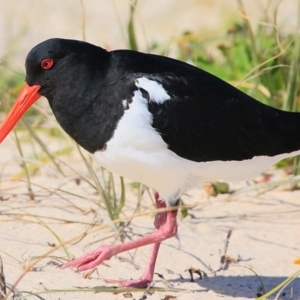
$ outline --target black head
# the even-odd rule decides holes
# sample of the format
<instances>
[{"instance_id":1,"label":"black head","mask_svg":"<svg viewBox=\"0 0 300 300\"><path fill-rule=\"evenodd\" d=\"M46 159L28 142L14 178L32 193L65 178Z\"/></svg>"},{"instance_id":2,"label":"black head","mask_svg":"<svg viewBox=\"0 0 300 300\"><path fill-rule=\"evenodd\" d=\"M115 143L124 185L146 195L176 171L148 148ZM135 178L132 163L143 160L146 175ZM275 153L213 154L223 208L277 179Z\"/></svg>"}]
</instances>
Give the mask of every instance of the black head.
<instances>
[{"instance_id":1,"label":"black head","mask_svg":"<svg viewBox=\"0 0 300 300\"><path fill-rule=\"evenodd\" d=\"M25 80L29 86L36 85L41 86L39 94L47 97L50 102L54 92L57 91L57 87L63 88L68 85L72 85L72 81L79 81L81 76L85 77L93 71L102 72L104 77L104 75L108 61L109 54L106 50L91 44L81 41L56 38L52 38L37 45L31 50L27 56L25 64L26 72L26 78ZM83 81L89 80L87 77Z\"/></svg>"},{"instance_id":2,"label":"black head","mask_svg":"<svg viewBox=\"0 0 300 300\"><path fill-rule=\"evenodd\" d=\"M113 72L116 68L111 67L111 53L97 46L81 41L53 38L40 43L30 51L26 59L26 83L14 106L4 122L0 131L0 143L29 107L42 95L47 98L57 120L65 131L83 147L91 152L103 149L106 143L112 136L119 120L124 112L121 101L126 96L115 97L113 93L116 89L113 83L118 81L118 76L123 72ZM123 85L119 89L124 90Z\"/></svg>"}]
</instances>

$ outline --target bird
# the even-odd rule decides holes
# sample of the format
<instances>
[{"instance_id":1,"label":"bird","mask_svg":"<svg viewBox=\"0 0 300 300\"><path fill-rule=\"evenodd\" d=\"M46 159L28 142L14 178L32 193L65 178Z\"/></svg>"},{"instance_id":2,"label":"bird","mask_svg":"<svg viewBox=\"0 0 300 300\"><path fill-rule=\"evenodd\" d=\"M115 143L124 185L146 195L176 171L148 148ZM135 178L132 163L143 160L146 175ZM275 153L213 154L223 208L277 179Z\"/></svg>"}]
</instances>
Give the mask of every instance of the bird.
<instances>
[{"instance_id":1,"label":"bird","mask_svg":"<svg viewBox=\"0 0 300 300\"><path fill-rule=\"evenodd\" d=\"M113 256L128 250L147 245L152 245L147 265L139 279L113 281L125 287L145 288L152 282L157 257L161 242L177 235L177 209L181 196L204 182L222 179L227 181L250 180L270 166L280 160L300 153L300 113L283 111L263 104L219 78L190 64L168 57L124 49L108 51L98 46L82 41L57 38L52 38L40 43L31 49L26 58L25 64L26 74L24 86L0 128L0 143L2 142L25 112L43 95L47 99L55 117L60 125L78 144L96 157L101 166L114 173L132 180L140 182L154 190L156 207L167 210L157 214L154 223L155 231L135 240L116 245L102 245L78 258L65 263L62 268L76 268L81 271L96 267Z\"/></svg>"}]
</instances>

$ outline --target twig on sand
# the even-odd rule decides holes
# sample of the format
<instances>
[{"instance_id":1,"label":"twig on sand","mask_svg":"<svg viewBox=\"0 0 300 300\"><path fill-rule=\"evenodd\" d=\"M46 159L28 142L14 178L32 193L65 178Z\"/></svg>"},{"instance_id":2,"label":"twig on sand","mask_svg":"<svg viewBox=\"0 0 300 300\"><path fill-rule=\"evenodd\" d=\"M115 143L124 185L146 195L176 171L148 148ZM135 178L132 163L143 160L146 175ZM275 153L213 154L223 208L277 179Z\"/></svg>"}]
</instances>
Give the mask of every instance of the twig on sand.
<instances>
[{"instance_id":1,"label":"twig on sand","mask_svg":"<svg viewBox=\"0 0 300 300\"><path fill-rule=\"evenodd\" d=\"M227 252L230 239L230 238L232 234L232 230L229 230L225 241L224 246L223 252L221 252L220 263L219 268L213 272L215 273L219 272L218 271L227 269L230 262L231 263L233 261L228 255L227 257Z\"/></svg>"}]
</instances>

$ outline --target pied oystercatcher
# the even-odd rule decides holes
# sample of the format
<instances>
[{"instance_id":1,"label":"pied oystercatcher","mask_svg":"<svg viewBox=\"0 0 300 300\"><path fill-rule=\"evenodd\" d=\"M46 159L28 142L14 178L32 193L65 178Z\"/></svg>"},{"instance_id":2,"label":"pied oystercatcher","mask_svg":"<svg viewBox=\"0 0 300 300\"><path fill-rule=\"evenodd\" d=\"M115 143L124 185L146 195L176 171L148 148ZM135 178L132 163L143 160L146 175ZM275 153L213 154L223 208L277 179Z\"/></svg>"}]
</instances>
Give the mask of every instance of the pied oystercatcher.
<instances>
[{"instance_id":1,"label":"pied oystercatcher","mask_svg":"<svg viewBox=\"0 0 300 300\"><path fill-rule=\"evenodd\" d=\"M246 180L252 178L282 158L298 154L300 147L300 114L282 111L266 106L216 77L191 65L170 58L126 50L107 51L94 45L80 41L54 38L44 41L33 48L29 53L26 60L26 83L10 112L4 121L0 130L0 143L4 139L28 108L43 95L47 98L55 116L60 125L78 144L97 157L102 166L115 173L133 180L141 182L154 189L157 207L170 207L178 205L180 196L189 189L209 180ZM155 231L134 241L130 241L119 245L103 245L79 258L64 264L62 268L75 267L80 271L95 267L116 254L145 245L153 244L146 269L139 279L121 281L122 286L145 287L152 281L156 259L161 241L177 235L176 210L158 214L155 219Z\"/></svg>"}]
</instances>

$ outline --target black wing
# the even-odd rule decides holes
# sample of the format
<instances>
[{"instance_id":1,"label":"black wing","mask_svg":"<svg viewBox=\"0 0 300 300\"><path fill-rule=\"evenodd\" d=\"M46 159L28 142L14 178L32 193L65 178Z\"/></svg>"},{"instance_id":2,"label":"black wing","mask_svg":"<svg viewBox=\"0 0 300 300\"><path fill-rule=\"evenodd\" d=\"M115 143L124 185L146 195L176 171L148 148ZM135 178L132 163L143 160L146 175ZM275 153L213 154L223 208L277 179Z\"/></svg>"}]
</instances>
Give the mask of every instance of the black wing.
<instances>
[{"instance_id":1,"label":"black wing","mask_svg":"<svg viewBox=\"0 0 300 300\"><path fill-rule=\"evenodd\" d=\"M134 53L135 63L128 68L135 71L134 78L144 76L161 84L171 98L163 103L156 103L154 99L149 99L148 107L153 116L153 126L160 134L171 150L181 157L198 162L220 160L226 161L251 159L252 157L265 155L270 156L291 152L300 149L300 141L299 137L300 127L300 114L281 111L265 105L261 103L216 77L202 70L181 62L164 57L138 53Z\"/></svg>"},{"instance_id":2,"label":"black wing","mask_svg":"<svg viewBox=\"0 0 300 300\"><path fill-rule=\"evenodd\" d=\"M161 78L161 82L172 98L161 104L149 100L149 109L153 116L153 126L161 135L163 139L176 154L187 159L199 162L206 161L221 160L225 161L250 159L255 156L267 155L272 156L283 153L288 153L300 149L299 131L300 127L300 114L284 112L265 105L257 101L226 83L211 75L206 73L205 76L198 76L198 78L187 78L183 80L179 77L171 79Z\"/></svg>"}]
</instances>

